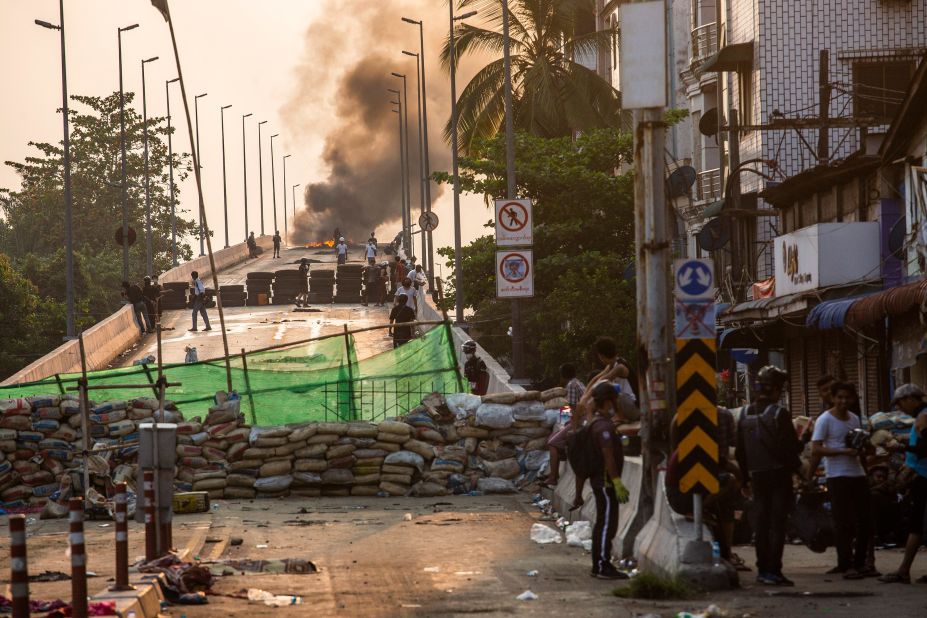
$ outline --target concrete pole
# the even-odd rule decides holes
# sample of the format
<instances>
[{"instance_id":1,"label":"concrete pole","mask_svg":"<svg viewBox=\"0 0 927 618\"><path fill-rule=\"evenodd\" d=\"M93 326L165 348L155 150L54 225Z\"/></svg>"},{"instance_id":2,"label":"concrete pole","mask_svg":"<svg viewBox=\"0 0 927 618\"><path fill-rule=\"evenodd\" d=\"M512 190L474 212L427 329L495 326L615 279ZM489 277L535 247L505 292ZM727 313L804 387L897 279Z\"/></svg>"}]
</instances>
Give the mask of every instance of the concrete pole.
<instances>
[{"instance_id":1,"label":"concrete pole","mask_svg":"<svg viewBox=\"0 0 927 618\"><path fill-rule=\"evenodd\" d=\"M203 93L194 97L195 109L195 117L196 149L197 153L201 153L200 146L198 123L198 103L199 99L208 95L208 93ZM204 223L202 211L199 216L199 227L200 255L201 256L205 255L205 238ZM201 176L201 169L202 171L201 159L198 159L197 165Z\"/></svg>"},{"instance_id":2,"label":"concrete pole","mask_svg":"<svg viewBox=\"0 0 927 618\"><path fill-rule=\"evenodd\" d=\"M146 82L145 69L145 65L158 59L158 57L141 60L142 82L143 118L143 140L144 162L145 196L146 250L146 275L153 275L153 245L151 221L150 186L149 161Z\"/></svg>"},{"instance_id":3,"label":"concrete pole","mask_svg":"<svg viewBox=\"0 0 927 618\"><path fill-rule=\"evenodd\" d=\"M262 149L261 126L267 123L267 121L260 121L258 124L258 139L259 161L259 183L260 205L260 234L265 236L264 217L263 181L262 160Z\"/></svg>"},{"instance_id":4,"label":"concrete pole","mask_svg":"<svg viewBox=\"0 0 927 618\"><path fill-rule=\"evenodd\" d=\"M138 27L138 23L124 28L117 28L119 64L120 115L121 175L122 230L123 248L123 264L122 273L124 281L128 281L129 276L128 271L129 252L127 174L125 124L125 102L123 80L122 46L121 37L122 33Z\"/></svg>"},{"instance_id":5,"label":"concrete pole","mask_svg":"<svg viewBox=\"0 0 927 618\"><path fill-rule=\"evenodd\" d=\"M273 139L279 136L279 134L275 134L270 137L271 157L272 188L272 196L274 228L276 234L278 229L278 225L276 205L275 178L274 151L274 147Z\"/></svg>"},{"instance_id":6,"label":"concrete pole","mask_svg":"<svg viewBox=\"0 0 927 618\"><path fill-rule=\"evenodd\" d=\"M286 189L286 166L287 160L291 155L288 154L283 157L283 206L284 234L283 238L285 246L288 246L288 224L287 217L286 194L285 187Z\"/></svg>"},{"instance_id":7,"label":"concrete pole","mask_svg":"<svg viewBox=\"0 0 927 618\"><path fill-rule=\"evenodd\" d=\"M225 249L229 247L229 230L228 217L227 194L226 163L225 141L224 124L224 111L232 106L227 105L220 108L221 137L222 153L223 198L224 214Z\"/></svg>"},{"instance_id":8,"label":"concrete pole","mask_svg":"<svg viewBox=\"0 0 927 618\"><path fill-rule=\"evenodd\" d=\"M178 265L177 252L177 236L176 215L175 190L173 172L172 129L172 122L170 108L170 84L179 81L179 77L171 80L167 80L165 86L166 92L167 112L169 168L169 191L171 206L171 244L172 266L175 267Z\"/></svg>"},{"instance_id":9,"label":"concrete pole","mask_svg":"<svg viewBox=\"0 0 927 618\"><path fill-rule=\"evenodd\" d=\"M400 177L401 199L402 227L402 231L403 247L405 251L409 250L408 240L409 222L407 217L406 200L406 183L405 160L403 148L404 136L403 138L402 108L401 101L395 102L400 108L391 110L398 115L399 124L398 124L400 144Z\"/></svg>"},{"instance_id":10,"label":"concrete pole","mask_svg":"<svg viewBox=\"0 0 927 618\"><path fill-rule=\"evenodd\" d=\"M249 236L248 203L247 176L247 166L246 141L245 120L253 114L249 113L242 116L242 141L243 163L243 187L244 209L244 220L245 224L244 237L246 240Z\"/></svg>"}]
</instances>

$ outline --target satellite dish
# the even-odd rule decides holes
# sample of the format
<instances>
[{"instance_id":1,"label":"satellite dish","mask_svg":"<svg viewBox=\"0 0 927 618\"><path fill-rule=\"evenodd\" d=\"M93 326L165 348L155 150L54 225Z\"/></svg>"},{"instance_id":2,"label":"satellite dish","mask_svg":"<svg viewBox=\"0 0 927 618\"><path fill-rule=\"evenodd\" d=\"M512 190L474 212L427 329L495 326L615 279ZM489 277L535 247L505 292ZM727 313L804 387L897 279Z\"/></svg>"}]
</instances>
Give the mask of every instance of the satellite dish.
<instances>
[{"instance_id":1,"label":"satellite dish","mask_svg":"<svg viewBox=\"0 0 927 618\"><path fill-rule=\"evenodd\" d=\"M686 195L697 179L697 173L693 166L681 166L674 170L667 179L668 192L670 198L675 198L682 197Z\"/></svg>"},{"instance_id":2,"label":"satellite dish","mask_svg":"<svg viewBox=\"0 0 927 618\"><path fill-rule=\"evenodd\" d=\"M716 218L708 222L696 236L699 247L703 250L708 251L715 251L719 250L729 243L731 238L730 225L726 218Z\"/></svg>"},{"instance_id":3,"label":"satellite dish","mask_svg":"<svg viewBox=\"0 0 927 618\"><path fill-rule=\"evenodd\" d=\"M719 117L717 108L712 108L704 112L699 122L699 132L706 136L715 136L719 131Z\"/></svg>"},{"instance_id":4,"label":"satellite dish","mask_svg":"<svg viewBox=\"0 0 927 618\"><path fill-rule=\"evenodd\" d=\"M905 226L906 218L901 216L892 227L889 233L888 240L888 248L892 256L900 260L905 260L905 254L904 248L906 231Z\"/></svg>"}]
</instances>

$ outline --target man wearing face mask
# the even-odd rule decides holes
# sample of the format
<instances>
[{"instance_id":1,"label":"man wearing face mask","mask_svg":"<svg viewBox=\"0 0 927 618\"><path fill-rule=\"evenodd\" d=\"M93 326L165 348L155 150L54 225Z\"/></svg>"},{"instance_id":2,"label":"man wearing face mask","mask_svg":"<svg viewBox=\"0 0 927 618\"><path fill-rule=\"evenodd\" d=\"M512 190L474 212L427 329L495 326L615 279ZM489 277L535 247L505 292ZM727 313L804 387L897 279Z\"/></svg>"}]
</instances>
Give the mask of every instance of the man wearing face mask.
<instances>
[{"instance_id":1,"label":"man wearing face mask","mask_svg":"<svg viewBox=\"0 0 927 618\"><path fill-rule=\"evenodd\" d=\"M465 375L469 383L472 394L481 396L487 393L489 382L489 374L485 362L476 355L476 344L473 340L469 340L463 344L462 349L466 359L464 370Z\"/></svg>"}]
</instances>

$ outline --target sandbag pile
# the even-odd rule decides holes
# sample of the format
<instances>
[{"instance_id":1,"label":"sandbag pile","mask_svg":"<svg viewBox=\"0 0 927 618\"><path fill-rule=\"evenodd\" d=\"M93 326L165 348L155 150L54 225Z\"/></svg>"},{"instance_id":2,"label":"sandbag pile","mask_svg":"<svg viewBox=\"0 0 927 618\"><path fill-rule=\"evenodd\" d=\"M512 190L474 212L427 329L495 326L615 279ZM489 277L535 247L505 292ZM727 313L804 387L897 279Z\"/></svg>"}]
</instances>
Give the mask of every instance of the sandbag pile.
<instances>
[{"instance_id":1,"label":"sandbag pile","mask_svg":"<svg viewBox=\"0 0 927 618\"><path fill-rule=\"evenodd\" d=\"M0 400L0 501L6 507L13 508L44 504L50 498L55 500L64 486L80 488L82 481L82 430L79 400L74 395L52 395ZM97 404L90 402L89 423L91 450L96 451L87 459L93 482L97 480L104 495L106 481L129 479L137 457L138 425L151 420L156 413L160 422L180 422L184 419L172 402L165 402L165 409L160 411L157 398L139 398L131 401L109 401Z\"/></svg>"}]
</instances>

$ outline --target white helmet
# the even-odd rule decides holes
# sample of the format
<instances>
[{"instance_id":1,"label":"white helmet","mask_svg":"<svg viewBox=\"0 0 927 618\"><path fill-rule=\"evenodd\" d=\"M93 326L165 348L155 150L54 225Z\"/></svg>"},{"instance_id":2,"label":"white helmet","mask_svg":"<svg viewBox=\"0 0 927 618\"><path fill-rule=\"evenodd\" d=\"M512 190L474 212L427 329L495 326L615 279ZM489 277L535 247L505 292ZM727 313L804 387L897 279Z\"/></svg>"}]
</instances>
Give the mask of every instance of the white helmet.
<instances>
[{"instance_id":1,"label":"white helmet","mask_svg":"<svg viewBox=\"0 0 927 618\"><path fill-rule=\"evenodd\" d=\"M340 237L339 240L340 242L344 242L345 238L344 240L344 237Z\"/></svg>"}]
</instances>

